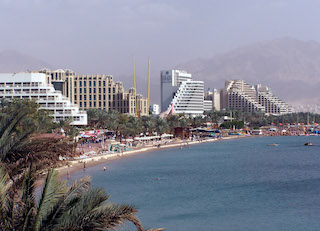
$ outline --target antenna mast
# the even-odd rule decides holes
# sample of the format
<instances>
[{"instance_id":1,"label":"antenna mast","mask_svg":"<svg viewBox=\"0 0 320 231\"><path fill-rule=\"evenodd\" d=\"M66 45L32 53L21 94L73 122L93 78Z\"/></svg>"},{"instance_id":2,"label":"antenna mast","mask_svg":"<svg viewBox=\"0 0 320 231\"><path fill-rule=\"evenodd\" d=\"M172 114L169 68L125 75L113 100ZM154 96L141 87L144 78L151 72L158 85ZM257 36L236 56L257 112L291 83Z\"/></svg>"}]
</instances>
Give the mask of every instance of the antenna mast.
<instances>
[{"instance_id":1,"label":"antenna mast","mask_svg":"<svg viewBox=\"0 0 320 231\"><path fill-rule=\"evenodd\" d=\"M149 107L150 93L150 56L148 59L148 89L147 104L147 110L149 113Z\"/></svg>"},{"instance_id":2,"label":"antenna mast","mask_svg":"<svg viewBox=\"0 0 320 231\"><path fill-rule=\"evenodd\" d=\"M135 64L134 55L133 58L133 71L134 85L134 93L135 107L135 117L137 117L137 106L136 91L136 86L135 71Z\"/></svg>"}]
</instances>

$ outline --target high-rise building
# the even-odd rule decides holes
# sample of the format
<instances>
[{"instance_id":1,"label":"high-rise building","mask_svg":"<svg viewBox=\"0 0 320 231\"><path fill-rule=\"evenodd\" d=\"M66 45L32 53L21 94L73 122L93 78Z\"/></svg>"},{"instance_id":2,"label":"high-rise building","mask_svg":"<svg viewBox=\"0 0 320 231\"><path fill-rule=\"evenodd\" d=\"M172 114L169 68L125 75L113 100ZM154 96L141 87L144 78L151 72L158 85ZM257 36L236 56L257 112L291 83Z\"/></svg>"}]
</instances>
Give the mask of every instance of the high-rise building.
<instances>
[{"instance_id":1,"label":"high-rise building","mask_svg":"<svg viewBox=\"0 0 320 231\"><path fill-rule=\"evenodd\" d=\"M210 100L212 104L211 109L209 110L215 109L213 110L220 111L220 93L216 90L218 89L214 89L212 92L209 88L208 91L205 92L204 95L205 100ZM208 106L207 108L209 108Z\"/></svg>"},{"instance_id":2,"label":"high-rise building","mask_svg":"<svg viewBox=\"0 0 320 231\"><path fill-rule=\"evenodd\" d=\"M204 108L204 81L196 81L192 80L192 75L184 71L176 70L166 70L161 72L161 111L164 112L167 110L173 110L174 113L179 114L183 113L188 114L195 115L199 115L203 114Z\"/></svg>"},{"instance_id":3,"label":"high-rise building","mask_svg":"<svg viewBox=\"0 0 320 231\"><path fill-rule=\"evenodd\" d=\"M217 89L214 89L212 96L212 104L213 108L217 111L220 111L221 110L220 101L220 94Z\"/></svg>"},{"instance_id":4,"label":"high-rise building","mask_svg":"<svg viewBox=\"0 0 320 231\"><path fill-rule=\"evenodd\" d=\"M30 73L22 72L20 73L6 73L0 74L0 96L9 99L25 99L34 100L39 103L40 109L44 109L48 110L52 112L51 116L53 117L53 121L56 122L70 118L72 119L71 125L87 125L87 116L86 112L79 110L78 106L70 102L70 100L62 94L62 92L55 89L53 85L47 83L48 80L46 75L42 73Z\"/></svg>"},{"instance_id":5,"label":"high-rise building","mask_svg":"<svg viewBox=\"0 0 320 231\"><path fill-rule=\"evenodd\" d=\"M110 110L114 110L134 116L136 108L137 108L137 116L149 116L149 110L146 99L140 94L136 94L136 101L134 97L134 91L132 88L127 92L125 91L122 82L114 82L112 75L78 75L70 70L63 70L59 69L55 71L45 69L40 71L41 73L45 73L49 81L56 87L62 91L65 96L70 97L71 101L78 105L81 109L85 110L93 108L109 111Z\"/></svg>"},{"instance_id":6,"label":"high-rise building","mask_svg":"<svg viewBox=\"0 0 320 231\"><path fill-rule=\"evenodd\" d=\"M261 85L251 86L242 80L229 80L225 82L225 88L221 90L221 98L222 108L240 110L248 112L255 112L259 111L266 114L272 114L277 115L284 114L292 112L291 107L286 103L282 101L272 94L271 90L267 87Z\"/></svg>"}]
</instances>

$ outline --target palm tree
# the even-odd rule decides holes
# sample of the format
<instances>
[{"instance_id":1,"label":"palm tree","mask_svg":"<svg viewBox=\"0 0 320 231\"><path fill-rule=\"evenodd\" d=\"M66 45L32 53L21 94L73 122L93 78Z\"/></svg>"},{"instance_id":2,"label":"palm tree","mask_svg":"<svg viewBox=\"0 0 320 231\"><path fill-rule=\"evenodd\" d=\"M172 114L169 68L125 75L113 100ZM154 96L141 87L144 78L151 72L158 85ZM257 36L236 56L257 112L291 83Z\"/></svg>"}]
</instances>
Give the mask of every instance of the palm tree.
<instances>
[{"instance_id":1,"label":"palm tree","mask_svg":"<svg viewBox=\"0 0 320 231\"><path fill-rule=\"evenodd\" d=\"M89 124L96 128L104 128L107 120L108 120L108 114L105 110L97 109L88 109L87 112Z\"/></svg>"},{"instance_id":2,"label":"palm tree","mask_svg":"<svg viewBox=\"0 0 320 231\"><path fill-rule=\"evenodd\" d=\"M197 117L193 117L191 121L192 128L193 126L194 128L197 127L201 126L203 124L204 120L202 117L203 116L195 116Z\"/></svg>"},{"instance_id":3,"label":"palm tree","mask_svg":"<svg viewBox=\"0 0 320 231\"><path fill-rule=\"evenodd\" d=\"M48 173L39 200L35 200L35 180L32 168L25 170L23 185L19 190L16 189L17 185L14 181L10 180L9 176L5 171L3 167L0 167L0 230L5 230L9 231L18 230L24 231L61 230L113 230L122 225L125 221L129 221L133 223L139 231L144 229L136 216L137 210L134 206L123 204L116 204L108 202L109 197L103 189L92 189L89 176L81 179L81 180L74 182L71 186L67 186L67 182L58 180L58 172L52 169Z\"/></svg>"},{"instance_id":4,"label":"palm tree","mask_svg":"<svg viewBox=\"0 0 320 231\"><path fill-rule=\"evenodd\" d=\"M174 133L174 129L178 127L179 127L179 116L177 115L170 115L166 118L169 128L170 126L170 132L173 133Z\"/></svg>"},{"instance_id":5,"label":"palm tree","mask_svg":"<svg viewBox=\"0 0 320 231\"><path fill-rule=\"evenodd\" d=\"M148 132L149 136L152 135L152 132L155 131L156 126L156 122L154 118L153 117L149 117L151 118L147 121L146 120L145 127L145 131Z\"/></svg>"},{"instance_id":6,"label":"palm tree","mask_svg":"<svg viewBox=\"0 0 320 231\"><path fill-rule=\"evenodd\" d=\"M168 124L166 120L159 117L158 116L156 123L156 130L158 134L161 138L161 135L167 132L168 132L169 128Z\"/></svg>"},{"instance_id":7,"label":"palm tree","mask_svg":"<svg viewBox=\"0 0 320 231\"><path fill-rule=\"evenodd\" d=\"M8 154L13 152L14 149L28 137L31 133L35 131L36 128L33 126L26 126L31 125L29 120L25 118L27 118L28 112L26 108L22 107L10 113L5 113L1 112L0 117L0 160L4 160ZM20 126L23 122L24 124L23 128Z\"/></svg>"}]
</instances>

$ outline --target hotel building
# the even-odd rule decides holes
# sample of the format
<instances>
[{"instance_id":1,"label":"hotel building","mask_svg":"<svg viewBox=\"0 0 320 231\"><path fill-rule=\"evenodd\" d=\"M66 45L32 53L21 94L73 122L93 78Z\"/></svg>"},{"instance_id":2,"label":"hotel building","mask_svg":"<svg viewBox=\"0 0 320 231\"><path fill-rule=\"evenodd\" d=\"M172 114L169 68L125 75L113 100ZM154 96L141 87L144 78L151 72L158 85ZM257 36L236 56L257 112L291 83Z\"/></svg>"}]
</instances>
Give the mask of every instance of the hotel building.
<instances>
[{"instance_id":1,"label":"hotel building","mask_svg":"<svg viewBox=\"0 0 320 231\"><path fill-rule=\"evenodd\" d=\"M205 92L205 97L204 95L205 100L210 100L212 103L211 109L209 110L215 109L213 110L220 111L220 93L216 90L218 89L215 89L212 91L208 89L209 90Z\"/></svg>"},{"instance_id":2,"label":"hotel building","mask_svg":"<svg viewBox=\"0 0 320 231\"><path fill-rule=\"evenodd\" d=\"M120 112L135 116L135 109L136 111L135 103L137 103L137 116L149 116L149 110L146 99L140 94L136 94L136 101L134 95L134 89L131 89L127 92L125 91L122 82L114 82L112 75L76 75L72 70L63 70L59 69L55 71L45 69L40 71L41 73L45 73L49 82L53 84L58 89L67 97L69 97L72 102L78 105L80 109L85 110L94 108L108 111L111 110L116 110Z\"/></svg>"},{"instance_id":3,"label":"hotel building","mask_svg":"<svg viewBox=\"0 0 320 231\"><path fill-rule=\"evenodd\" d=\"M193 115L191 116L202 115L205 109L208 109L210 103L212 109L212 102L206 102L204 106L204 81L196 81L192 80L191 74L184 71L176 70L166 70L161 72L161 111L163 112L167 111L172 113L179 114L183 113Z\"/></svg>"},{"instance_id":4,"label":"hotel building","mask_svg":"<svg viewBox=\"0 0 320 231\"><path fill-rule=\"evenodd\" d=\"M70 118L72 119L71 125L87 125L87 115L85 111L80 111L77 105L73 104L68 98L63 95L61 91L56 90L52 84L48 83L48 80L46 74L40 73L30 73L22 72L20 73L6 73L0 74L0 97L10 99L25 99L34 100L39 103L40 107L39 109L44 109L48 110L52 112L51 116L53 117L53 121L56 122Z\"/></svg>"},{"instance_id":5,"label":"hotel building","mask_svg":"<svg viewBox=\"0 0 320 231\"><path fill-rule=\"evenodd\" d=\"M225 88L221 90L221 102L222 108L239 110L249 112L261 112L267 114L279 115L289 113L293 112L292 111L291 107L286 103L274 96L269 88L261 85L251 86L242 80L229 80L225 82Z\"/></svg>"}]
</instances>

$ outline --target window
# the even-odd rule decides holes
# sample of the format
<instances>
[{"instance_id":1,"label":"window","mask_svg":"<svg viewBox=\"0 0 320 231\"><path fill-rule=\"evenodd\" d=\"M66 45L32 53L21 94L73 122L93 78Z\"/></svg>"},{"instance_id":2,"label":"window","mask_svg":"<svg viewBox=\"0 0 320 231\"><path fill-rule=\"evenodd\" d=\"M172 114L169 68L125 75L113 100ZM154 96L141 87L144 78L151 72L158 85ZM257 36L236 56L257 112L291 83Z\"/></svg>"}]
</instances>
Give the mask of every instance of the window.
<instances>
[{"instance_id":1,"label":"window","mask_svg":"<svg viewBox=\"0 0 320 231\"><path fill-rule=\"evenodd\" d=\"M96 85L96 81L93 81L93 85L95 88Z\"/></svg>"},{"instance_id":2,"label":"window","mask_svg":"<svg viewBox=\"0 0 320 231\"><path fill-rule=\"evenodd\" d=\"M82 102L79 103L80 107L82 107Z\"/></svg>"},{"instance_id":3,"label":"window","mask_svg":"<svg viewBox=\"0 0 320 231\"><path fill-rule=\"evenodd\" d=\"M89 81L89 87L93 86L92 85L92 81Z\"/></svg>"},{"instance_id":4,"label":"window","mask_svg":"<svg viewBox=\"0 0 320 231\"><path fill-rule=\"evenodd\" d=\"M84 94L86 94L86 88L84 88Z\"/></svg>"},{"instance_id":5,"label":"window","mask_svg":"<svg viewBox=\"0 0 320 231\"><path fill-rule=\"evenodd\" d=\"M87 105L86 102L84 102L84 106L86 109Z\"/></svg>"},{"instance_id":6,"label":"window","mask_svg":"<svg viewBox=\"0 0 320 231\"><path fill-rule=\"evenodd\" d=\"M104 94L103 96L103 100L106 100L106 96Z\"/></svg>"},{"instance_id":7,"label":"window","mask_svg":"<svg viewBox=\"0 0 320 231\"><path fill-rule=\"evenodd\" d=\"M106 82L104 80L103 82L103 86L105 87L106 86Z\"/></svg>"},{"instance_id":8,"label":"window","mask_svg":"<svg viewBox=\"0 0 320 231\"><path fill-rule=\"evenodd\" d=\"M101 88L99 88L99 93L101 93Z\"/></svg>"},{"instance_id":9,"label":"window","mask_svg":"<svg viewBox=\"0 0 320 231\"><path fill-rule=\"evenodd\" d=\"M101 87L101 81L99 81L99 87Z\"/></svg>"},{"instance_id":10,"label":"window","mask_svg":"<svg viewBox=\"0 0 320 231\"><path fill-rule=\"evenodd\" d=\"M84 96L84 100L88 99L87 98L85 94Z\"/></svg>"},{"instance_id":11,"label":"window","mask_svg":"<svg viewBox=\"0 0 320 231\"><path fill-rule=\"evenodd\" d=\"M74 94L77 94L77 89L75 87L74 91Z\"/></svg>"},{"instance_id":12,"label":"window","mask_svg":"<svg viewBox=\"0 0 320 231\"><path fill-rule=\"evenodd\" d=\"M115 88L113 88L113 93L115 93Z\"/></svg>"},{"instance_id":13,"label":"window","mask_svg":"<svg viewBox=\"0 0 320 231\"><path fill-rule=\"evenodd\" d=\"M75 102L77 100L77 96L75 94L74 98Z\"/></svg>"},{"instance_id":14,"label":"window","mask_svg":"<svg viewBox=\"0 0 320 231\"><path fill-rule=\"evenodd\" d=\"M106 93L106 89L104 87L103 89L103 93Z\"/></svg>"},{"instance_id":15,"label":"window","mask_svg":"<svg viewBox=\"0 0 320 231\"><path fill-rule=\"evenodd\" d=\"M92 100L92 96L90 94L89 96L89 100Z\"/></svg>"},{"instance_id":16,"label":"window","mask_svg":"<svg viewBox=\"0 0 320 231\"><path fill-rule=\"evenodd\" d=\"M89 89L89 93L91 94L92 93L92 89L90 87Z\"/></svg>"},{"instance_id":17,"label":"window","mask_svg":"<svg viewBox=\"0 0 320 231\"><path fill-rule=\"evenodd\" d=\"M94 102L94 107L96 107L96 102Z\"/></svg>"},{"instance_id":18,"label":"window","mask_svg":"<svg viewBox=\"0 0 320 231\"><path fill-rule=\"evenodd\" d=\"M96 93L96 88L93 88L93 93Z\"/></svg>"},{"instance_id":19,"label":"window","mask_svg":"<svg viewBox=\"0 0 320 231\"><path fill-rule=\"evenodd\" d=\"M84 85L85 88L86 86L86 82L85 80L83 85Z\"/></svg>"},{"instance_id":20,"label":"window","mask_svg":"<svg viewBox=\"0 0 320 231\"><path fill-rule=\"evenodd\" d=\"M82 83L83 82L79 81L79 87L82 87Z\"/></svg>"},{"instance_id":21,"label":"window","mask_svg":"<svg viewBox=\"0 0 320 231\"><path fill-rule=\"evenodd\" d=\"M99 95L99 100L101 100L101 95Z\"/></svg>"},{"instance_id":22,"label":"window","mask_svg":"<svg viewBox=\"0 0 320 231\"><path fill-rule=\"evenodd\" d=\"M90 101L89 103L89 107L91 108L92 107L92 103Z\"/></svg>"},{"instance_id":23,"label":"window","mask_svg":"<svg viewBox=\"0 0 320 231\"><path fill-rule=\"evenodd\" d=\"M96 95L94 95L93 98L93 100L96 100Z\"/></svg>"},{"instance_id":24,"label":"window","mask_svg":"<svg viewBox=\"0 0 320 231\"><path fill-rule=\"evenodd\" d=\"M79 98L80 102L82 99L82 95L80 95Z\"/></svg>"},{"instance_id":25,"label":"window","mask_svg":"<svg viewBox=\"0 0 320 231\"><path fill-rule=\"evenodd\" d=\"M80 94L82 94L82 88L80 88L79 91Z\"/></svg>"},{"instance_id":26,"label":"window","mask_svg":"<svg viewBox=\"0 0 320 231\"><path fill-rule=\"evenodd\" d=\"M77 82L75 80L74 82L74 87L78 86L77 85Z\"/></svg>"}]
</instances>

